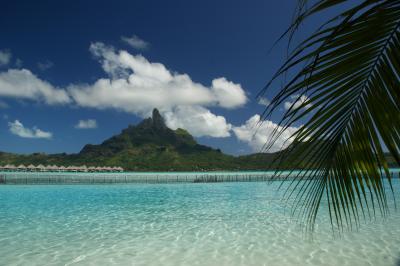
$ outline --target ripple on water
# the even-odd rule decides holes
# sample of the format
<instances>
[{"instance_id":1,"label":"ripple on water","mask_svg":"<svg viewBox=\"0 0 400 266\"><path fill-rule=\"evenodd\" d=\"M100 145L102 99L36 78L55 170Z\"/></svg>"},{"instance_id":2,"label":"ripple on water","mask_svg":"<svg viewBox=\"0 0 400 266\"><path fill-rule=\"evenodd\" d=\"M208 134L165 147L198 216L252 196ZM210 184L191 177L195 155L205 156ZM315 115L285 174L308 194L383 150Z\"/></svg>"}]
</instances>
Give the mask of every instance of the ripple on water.
<instances>
[{"instance_id":1,"label":"ripple on water","mask_svg":"<svg viewBox=\"0 0 400 266\"><path fill-rule=\"evenodd\" d=\"M276 186L262 183L226 183L218 184L79 186L0 186L0 265L193 265L366 265L395 265L400 257L400 217L399 212L394 212L384 221L380 219L363 224L359 231L346 233L340 238L332 236L327 210L322 208L313 241L306 239L296 223L292 221L276 191ZM400 190L400 184L396 180L395 189Z\"/></svg>"}]
</instances>

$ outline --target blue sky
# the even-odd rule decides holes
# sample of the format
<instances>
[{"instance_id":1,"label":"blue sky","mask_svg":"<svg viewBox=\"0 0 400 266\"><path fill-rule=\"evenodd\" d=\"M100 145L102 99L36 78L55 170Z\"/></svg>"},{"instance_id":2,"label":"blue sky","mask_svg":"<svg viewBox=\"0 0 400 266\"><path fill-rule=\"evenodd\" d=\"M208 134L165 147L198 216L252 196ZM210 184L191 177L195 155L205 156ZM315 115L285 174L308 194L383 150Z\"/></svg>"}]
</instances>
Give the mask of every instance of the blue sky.
<instances>
[{"instance_id":1,"label":"blue sky","mask_svg":"<svg viewBox=\"0 0 400 266\"><path fill-rule=\"evenodd\" d=\"M200 143L219 148L230 154L243 154L258 151L279 118L277 113L255 136L253 128L264 106L258 103L255 97L285 58L286 44L282 43L269 52L272 45L289 24L296 4L295 0L269 1L52 1L16 1L4 3L0 23L0 151L24 153L40 152L53 153L63 152L72 153L77 152L87 143L96 144L119 132L129 124L135 124L147 116L153 107L158 107L171 127L184 127L194 135ZM276 93L277 87L268 92L267 98Z\"/></svg>"}]
</instances>

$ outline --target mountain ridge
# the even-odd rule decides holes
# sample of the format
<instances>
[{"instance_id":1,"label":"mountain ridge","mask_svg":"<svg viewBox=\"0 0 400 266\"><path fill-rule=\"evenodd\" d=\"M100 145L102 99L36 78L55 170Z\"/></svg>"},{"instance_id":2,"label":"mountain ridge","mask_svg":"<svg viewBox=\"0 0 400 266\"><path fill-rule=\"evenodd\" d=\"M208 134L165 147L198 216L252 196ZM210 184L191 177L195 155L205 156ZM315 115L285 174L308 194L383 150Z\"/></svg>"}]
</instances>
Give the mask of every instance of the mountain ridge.
<instances>
[{"instance_id":1,"label":"mountain ridge","mask_svg":"<svg viewBox=\"0 0 400 266\"><path fill-rule=\"evenodd\" d=\"M184 129L179 128L175 130L168 128L163 118L157 109L154 109L151 117L145 119L136 125L130 125L119 133L105 140L99 144L86 144L77 154L50 154L36 153L28 155L21 155L9 153L0 153L0 164L56 164L60 165L115 166L122 166L124 169L136 171L182 171L237 170L241 168L236 161L237 157L222 153L221 150L206 146L198 143L190 133Z\"/></svg>"},{"instance_id":2,"label":"mountain ridge","mask_svg":"<svg viewBox=\"0 0 400 266\"><path fill-rule=\"evenodd\" d=\"M168 128L158 110L154 109L151 117L145 119L136 125L130 125L119 133L105 140L100 144L86 144L78 154L49 154L38 153L23 155L0 152L0 164L26 164L42 164L46 165L53 164L68 166L72 165L79 166L120 166L127 170L134 171L198 171L251 170L266 170L271 169L271 163L279 153L259 153L237 156L225 154L218 149L199 144L190 133L183 129L179 128L175 130Z\"/></svg>"}]
</instances>

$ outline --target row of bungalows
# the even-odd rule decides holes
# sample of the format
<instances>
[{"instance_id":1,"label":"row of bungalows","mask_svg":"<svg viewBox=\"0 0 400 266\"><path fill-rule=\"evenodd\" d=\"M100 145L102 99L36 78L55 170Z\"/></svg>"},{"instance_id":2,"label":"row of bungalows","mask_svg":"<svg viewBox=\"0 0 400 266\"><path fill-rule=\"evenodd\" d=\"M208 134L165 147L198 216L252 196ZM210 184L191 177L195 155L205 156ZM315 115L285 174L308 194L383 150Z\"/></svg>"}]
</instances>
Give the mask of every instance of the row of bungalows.
<instances>
[{"instance_id":1,"label":"row of bungalows","mask_svg":"<svg viewBox=\"0 0 400 266\"><path fill-rule=\"evenodd\" d=\"M121 167L99 167L91 166L87 167L86 165L80 166L65 166L49 165L45 166L41 164L35 166L31 164L27 166L21 164L17 166L10 164L4 166L0 166L0 171L11 171L34 172L122 172L125 170Z\"/></svg>"}]
</instances>

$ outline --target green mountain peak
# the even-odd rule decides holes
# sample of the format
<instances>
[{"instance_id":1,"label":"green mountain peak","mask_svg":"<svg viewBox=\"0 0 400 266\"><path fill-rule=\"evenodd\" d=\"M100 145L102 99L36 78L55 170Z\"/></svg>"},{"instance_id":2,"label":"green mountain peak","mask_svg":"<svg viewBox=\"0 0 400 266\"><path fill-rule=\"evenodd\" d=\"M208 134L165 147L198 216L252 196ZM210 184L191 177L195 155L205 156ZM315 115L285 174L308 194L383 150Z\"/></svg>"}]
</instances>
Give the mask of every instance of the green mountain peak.
<instances>
[{"instance_id":1,"label":"green mountain peak","mask_svg":"<svg viewBox=\"0 0 400 266\"><path fill-rule=\"evenodd\" d=\"M106 140L99 145L93 145L91 144L85 145L79 154L82 155L93 155L98 154L110 156L126 151L135 151L135 153L148 153L150 148L151 151L156 151L175 150L179 152L195 152L199 150L213 150L215 149L198 144L194 138L184 129L179 129L173 130L167 127L163 118L157 109L154 109L152 113L152 117L145 119L136 126L130 126L122 131L121 133Z\"/></svg>"},{"instance_id":2,"label":"green mountain peak","mask_svg":"<svg viewBox=\"0 0 400 266\"><path fill-rule=\"evenodd\" d=\"M244 170L267 169L276 154L256 154L236 157L222 153L219 149L215 149L198 143L189 132L184 129L179 128L175 130L167 127L163 118L158 110L154 109L151 116L145 119L136 125L131 125L124 129L118 134L97 145L89 144L85 145L79 153L75 154L52 154L50 155L37 153L29 155L21 155L5 153L0 153L0 162L3 164L36 164L54 164L67 166L72 165L103 166L120 166L127 170L140 171L193 171L216 170Z\"/></svg>"}]
</instances>

